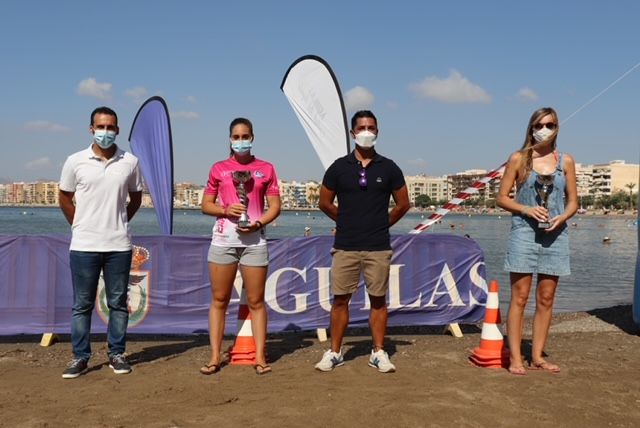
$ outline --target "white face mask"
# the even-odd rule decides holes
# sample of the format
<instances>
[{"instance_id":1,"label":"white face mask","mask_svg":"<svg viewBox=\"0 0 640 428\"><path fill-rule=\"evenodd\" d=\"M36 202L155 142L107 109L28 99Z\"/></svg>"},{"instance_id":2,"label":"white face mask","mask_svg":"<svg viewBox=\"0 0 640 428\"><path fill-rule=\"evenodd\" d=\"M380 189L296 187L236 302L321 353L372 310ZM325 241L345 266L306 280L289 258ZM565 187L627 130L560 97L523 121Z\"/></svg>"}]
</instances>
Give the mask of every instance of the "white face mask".
<instances>
[{"instance_id":1,"label":"white face mask","mask_svg":"<svg viewBox=\"0 0 640 428\"><path fill-rule=\"evenodd\" d=\"M533 137L537 143L541 143L547 141L554 133L554 131L547 129L549 128L543 127L542 129L535 131L534 130Z\"/></svg>"},{"instance_id":2,"label":"white face mask","mask_svg":"<svg viewBox=\"0 0 640 428\"><path fill-rule=\"evenodd\" d=\"M111 147L115 142L116 138L116 134L114 131L102 130L99 129L94 131L94 142L103 149L107 149Z\"/></svg>"},{"instance_id":3,"label":"white face mask","mask_svg":"<svg viewBox=\"0 0 640 428\"><path fill-rule=\"evenodd\" d=\"M355 135L355 141L357 145L363 148L369 148L374 147L376 143L377 135L369 131L365 130Z\"/></svg>"}]
</instances>

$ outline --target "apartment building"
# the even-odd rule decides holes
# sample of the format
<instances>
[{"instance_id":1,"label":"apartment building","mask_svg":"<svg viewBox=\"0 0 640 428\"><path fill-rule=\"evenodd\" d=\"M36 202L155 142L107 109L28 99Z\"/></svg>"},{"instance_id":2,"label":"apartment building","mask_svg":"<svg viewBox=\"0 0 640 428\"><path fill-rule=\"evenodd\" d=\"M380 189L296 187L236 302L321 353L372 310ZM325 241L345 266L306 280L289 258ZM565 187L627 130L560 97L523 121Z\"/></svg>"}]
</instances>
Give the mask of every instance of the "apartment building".
<instances>
[{"instance_id":1,"label":"apartment building","mask_svg":"<svg viewBox=\"0 0 640 428\"><path fill-rule=\"evenodd\" d=\"M426 195L433 201L449 200L452 196L450 184L446 176L438 177L431 177L424 175L418 175L414 176L406 176L405 179L409 195L409 200L411 205L414 206L417 197L421 195Z\"/></svg>"},{"instance_id":2,"label":"apartment building","mask_svg":"<svg viewBox=\"0 0 640 428\"><path fill-rule=\"evenodd\" d=\"M635 194L638 190L640 179L640 164L628 164L623 160L613 160L606 164L594 164L592 170L592 182L590 188L593 195L597 198L603 196L608 196L619 191L629 192L629 185L633 185L633 190Z\"/></svg>"},{"instance_id":3,"label":"apartment building","mask_svg":"<svg viewBox=\"0 0 640 428\"><path fill-rule=\"evenodd\" d=\"M591 185L593 178L593 165L583 165L579 163L576 163L576 176L578 196L582 197L590 195Z\"/></svg>"}]
</instances>

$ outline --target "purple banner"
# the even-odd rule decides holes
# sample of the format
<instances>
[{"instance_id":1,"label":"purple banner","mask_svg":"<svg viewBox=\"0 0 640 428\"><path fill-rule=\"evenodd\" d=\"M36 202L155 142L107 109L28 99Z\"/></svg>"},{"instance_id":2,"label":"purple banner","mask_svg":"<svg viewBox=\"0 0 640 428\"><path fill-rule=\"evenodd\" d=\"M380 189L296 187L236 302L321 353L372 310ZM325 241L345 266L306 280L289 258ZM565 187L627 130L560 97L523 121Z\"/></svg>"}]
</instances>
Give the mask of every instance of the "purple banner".
<instances>
[{"instance_id":1,"label":"purple banner","mask_svg":"<svg viewBox=\"0 0 640 428\"><path fill-rule=\"evenodd\" d=\"M392 236L394 253L389 284L389 325L443 325L454 322L469 323L481 321L487 296L483 252L473 240L451 235L420 234ZM143 248L135 252L130 284L129 303L130 310L129 331L133 333L190 333L207 331L207 318L211 294L206 259L210 241L208 237L184 236L138 236L133 239L134 245ZM69 236L0 235L0 334L37 334L46 332L69 333L73 295L69 267ZM331 236L293 238L269 241L270 263L265 295L268 311L270 332L329 327L330 295ZM361 286L350 304L350 326L367 326L369 302ZM239 295L243 283L238 275L234 286L225 332L236 333ZM92 332L106 332L106 308L100 282Z\"/></svg>"},{"instance_id":2,"label":"purple banner","mask_svg":"<svg viewBox=\"0 0 640 428\"><path fill-rule=\"evenodd\" d=\"M168 235L172 234L173 224L173 154L171 130L169 116L165 101L161 97L155 96L147 100L140 108L134 120L129 137L132 153L139 158L141 171L146 185L152 198L159 224L161 233Z\"/></svg>"}]
</instances>

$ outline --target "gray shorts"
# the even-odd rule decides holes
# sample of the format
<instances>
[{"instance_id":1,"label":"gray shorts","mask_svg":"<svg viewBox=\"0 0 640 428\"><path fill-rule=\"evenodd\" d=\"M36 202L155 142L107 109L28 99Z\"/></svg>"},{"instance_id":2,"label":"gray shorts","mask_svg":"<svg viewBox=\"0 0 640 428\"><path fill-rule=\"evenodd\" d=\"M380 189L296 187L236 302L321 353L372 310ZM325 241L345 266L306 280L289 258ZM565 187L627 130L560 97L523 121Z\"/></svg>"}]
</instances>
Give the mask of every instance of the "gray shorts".
<instances>
[{"instance_id":1,"label":"gray shorts","mask_svg":"<svg viewBox=\"0 0 640 428\"><path fill-rule=\"evenodd\" d=\"M239 264L246 266L253 266L257 267L268 266L269 260L267 245L252 246L246 247L223 247L211 245L208 254L208 262L222 265Z\"/></svg>"}]
</instances>

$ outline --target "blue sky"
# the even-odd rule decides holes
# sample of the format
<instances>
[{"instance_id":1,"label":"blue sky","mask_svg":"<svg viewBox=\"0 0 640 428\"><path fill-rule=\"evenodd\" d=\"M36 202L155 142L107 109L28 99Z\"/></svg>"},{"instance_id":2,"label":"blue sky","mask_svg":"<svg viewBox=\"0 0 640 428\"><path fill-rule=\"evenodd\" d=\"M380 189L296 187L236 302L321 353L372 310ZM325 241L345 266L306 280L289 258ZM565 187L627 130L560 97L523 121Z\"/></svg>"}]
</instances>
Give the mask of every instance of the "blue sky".
<instances>
[{"instance_id":1,"label":"blue sky","mask_svg":"<svg viewBox=\"0 0 640 428\"><path fill-rule=\"evenodd\" d=\"M97 105L109 105L119 113L121 132L118 141L125 150L132 120L145 98L158 94L167 101L172 121L176 181L205 182L210 165L228 155L228 123L236 116L250 117L255 126L254 154L275 164L280 179L320 180L324 170L279 86L286 70L296 58L310 53L323 57L333 68L347 102L349 118L356 108L371 108L379 118L378 152L395 160L406 174L442 175L473 168L492 169L504 162L509 154L521 146L529 116L538 107L553 106L563 120L640 62L640 2L564 1L553 2L469 1L258 1L231 2L157 1L13 1L3 2L0 18L0 108L1 180L57 179L65 157L90 145L89 114ZM584 164L620 159L637 164L640 156L640 66L562 126L558 146Z\"/></svg>"}]
</instances>

